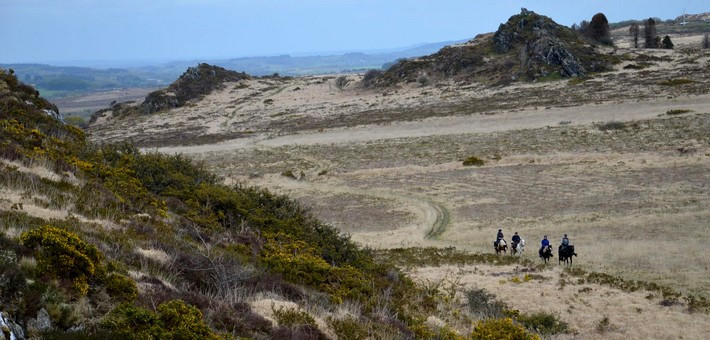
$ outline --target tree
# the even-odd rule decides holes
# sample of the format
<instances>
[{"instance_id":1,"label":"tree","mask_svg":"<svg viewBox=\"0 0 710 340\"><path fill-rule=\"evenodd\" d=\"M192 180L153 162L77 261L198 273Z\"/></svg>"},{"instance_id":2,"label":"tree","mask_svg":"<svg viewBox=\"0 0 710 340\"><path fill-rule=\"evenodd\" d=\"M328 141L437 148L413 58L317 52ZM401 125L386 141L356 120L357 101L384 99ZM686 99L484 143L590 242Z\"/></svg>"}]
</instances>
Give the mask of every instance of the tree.
<instances>
[{"instance_id":1,"label":"tree","mask_svg":"<svg viewBox=\"0 0 710 340\"><path fill-rule=\"evenodd\" d=\"M656 27L656 22L652 17L644 21L644 40L645 38L644 47L647 48L658 48L658 37Z\"/></svg>"},{"instance_id":2,"label":"tree","mask_svg":"<svg viewBox=\"0 0 710 340\"><path fill-rule=\"evenodd\" d=\"M707 33L704 35L702 48L705 49L709 49L710 47L710 35Z\"/></svg>"},{"instance_id":3,"label":"tree","mask_svg":"<svg viewBox=\"0 0 710 340\"><path fill-rule=\"evenodd\" d=\"M590 25L588 21L584 20L580 23L578 31L583 34L586 35L588 34L589 28Z\"/></svg>"},{"instance_id":4,"label":"tree","mask_svg":"<svg viewBox=\"0 0 710 340\"><path fill-rule=\"evenodd\" d=\"M632 23L629 29L630 34L632 38L634 48L638 48L639 34L640 31L639 26L637 23Z\"/></svg>"},{"instance_id":5,"label":"tree","mask_svg":"<svg viewBox=\"0 0 710 340\"><path fill-rule=\"evenodd\" d=\"M666 35L661 42L664 49L673 49L674 45L671 40L671 38L667 35Z\"/></svg>"},{"instance_id":6,"label":"tree","mask_svg":"<svg viewBox=\"0 0 710 340\"><path fill-rule=\"evenodd\" d=\"M604 44L611 45L613 44L611 39L608 21L606 17L603 13L598 13L593 16L589 25L588 32L588 36L593 39Z\"/></svg>"}]
</instances>

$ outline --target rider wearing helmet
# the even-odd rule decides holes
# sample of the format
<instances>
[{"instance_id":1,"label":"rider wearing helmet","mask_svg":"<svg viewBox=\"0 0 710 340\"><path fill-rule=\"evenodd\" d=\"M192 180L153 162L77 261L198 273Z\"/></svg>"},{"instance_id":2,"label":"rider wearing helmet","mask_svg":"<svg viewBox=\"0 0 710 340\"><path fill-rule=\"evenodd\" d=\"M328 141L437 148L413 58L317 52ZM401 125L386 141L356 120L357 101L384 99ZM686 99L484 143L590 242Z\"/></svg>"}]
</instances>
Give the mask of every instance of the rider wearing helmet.
<instances>
[{"instance_id":1,"label":"rider wearing helmet","mask_svg":"<svg viewBox=\"0 0 710 340\"><path fill-rule=\"evenodd\" d=\"M518 243L519 243L521 239L517 232L515 232L514 235L511 240L512 242L513 243L511 245L514 249Z\"/></svg>"},{"instance_id":2,"label":"rider wearing helmet","mask_svg":"<svg viewBox=\"0 0 710 340\"><path fill-rule=\"evenodd\" d=\"M501 240L505 237L503 235L502 229L499 229L497 235L496 241L494 242L494 246L497 247L500 240Z\"/></svg>"},{"instance_id":3,"label":"rider wearing helmet","mask_svg":"<svg viewBox=\"0 0 710 340\"><path fill-rule=\"evenodd\" d=\"M564 234L564 235L561 242L560 248L563 249L569 246L569 240L567 234Z\"/></svg>"},{"instance_id":4,"label":"rider wearing helmet","mask_svg":"<svg viewBox=\"0 0 710 340\"><path fill-rule=\"evenodd\" d=\"M541 242L541 247L539 251L540 256L542 256L543 250L550 245L548 238L547 240L547 235L544 235L544 237Z\"/></svg>"}]
</instances>

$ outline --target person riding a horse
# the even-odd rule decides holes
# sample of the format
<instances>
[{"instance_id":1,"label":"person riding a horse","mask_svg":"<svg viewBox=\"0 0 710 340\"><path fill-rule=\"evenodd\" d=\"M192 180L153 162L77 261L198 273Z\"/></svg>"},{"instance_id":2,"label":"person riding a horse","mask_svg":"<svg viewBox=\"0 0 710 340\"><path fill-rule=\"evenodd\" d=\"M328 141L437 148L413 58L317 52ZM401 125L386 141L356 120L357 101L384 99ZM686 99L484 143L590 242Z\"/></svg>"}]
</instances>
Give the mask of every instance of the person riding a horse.
<instances>
[{"instance_id":1,"label":"person riding a horse","mask_svg":"<svg viewBox=\"0 0 710 340\"><path fill-rule=\"evenodd\" d=\"M518 234L518 232L515 232L514 235L511 240L512 242L511 246L513 247L511 248L516 248L517 244L520 243L521 238L520 237Z\"/></svg>"},{"instance_id":2,"label":"person riding a horse","mask_svg":"<svg viewBox=\"0 0 710 340\"><path fill-rule=\"evenodd\" d=\"M569 239L567 235L568 234L564 234L564 235L561 242L560 249L565 249L568 245L569 247Z\"/></svg>"},{"instance_id":3,"label":"person riding a horse","mask_svg":"<svg viewBox=\"0 0 710 340\"><path fill-rule=\"evenodd\" d=\"M539 251L540 256L542 256L542 254L545 249L545 248L550 246L550 243L546 235L545 234L541 242L541 247Z\"/></svg>"},{"instance_id":4,"label":"person riding a horse","mask_svg":"<svg viewBox=\"0 0 710 340\"><path fill-rule=\"evenodd\" d=\"M561 244L559 248L560 251L564 251L566 248L570 246L570 242L568 237L565 233L562 239ZM575 254L573 247L571 250L573 252L569 255L572 256L577 256L576 252Z\"/></svg>"},{"instance_id":5,"label":"person riding a horse","mask_svg":"<svg viewBox=\"0 0 710 340\"><path fill-rule=\"evenodd\" d=\"M502 240L504 237L502 230L503 229L499 229L497 235L496 241L494 242L494 246L497 247L500 240Z\"/></svg>"}]
</instances>

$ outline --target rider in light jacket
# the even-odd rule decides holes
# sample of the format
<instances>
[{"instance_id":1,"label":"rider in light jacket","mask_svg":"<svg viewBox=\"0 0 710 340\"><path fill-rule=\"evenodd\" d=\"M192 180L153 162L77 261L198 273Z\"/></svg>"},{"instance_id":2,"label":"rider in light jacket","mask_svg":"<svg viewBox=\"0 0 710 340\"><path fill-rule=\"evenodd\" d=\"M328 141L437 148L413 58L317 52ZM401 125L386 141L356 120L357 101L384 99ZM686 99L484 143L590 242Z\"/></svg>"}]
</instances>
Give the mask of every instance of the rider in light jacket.
<instances>
[{"instance_id":1,"label":"rider in light jacket","mask_svg":"<svg viewBox=\"0 0 710 340\"><path fill-rule=\"evenodd\" d=\"M563 248L563 249L568 246L569 246L569 240L567 234L564 234L564 235L561 242L561 248Z\"/></svg>"}]
</instances>

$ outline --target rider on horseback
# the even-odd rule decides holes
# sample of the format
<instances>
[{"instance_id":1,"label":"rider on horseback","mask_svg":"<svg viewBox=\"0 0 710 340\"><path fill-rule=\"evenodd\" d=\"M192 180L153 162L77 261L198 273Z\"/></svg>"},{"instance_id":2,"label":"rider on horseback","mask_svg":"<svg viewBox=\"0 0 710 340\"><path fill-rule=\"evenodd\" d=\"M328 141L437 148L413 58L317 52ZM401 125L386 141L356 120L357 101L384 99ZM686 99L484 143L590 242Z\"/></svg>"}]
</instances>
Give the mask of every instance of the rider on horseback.
<instances>
[{"instance_id":1,"label":"rider on horseback","mask_svg":"<svg viewBox=\"0 0 710 340\"><path fill-rule=\"evenodd\" d=\"M550 246L549 240L547 239L547 235L545 235L541 242L541 247L539 251L540 257L542 257L542 254L545 249L545 248Z\"/></svg>"},{"instance_id":2,"label":"rider on horseback","mask_svg":"<svg viewBox=\"0 0 710 340\"><path fill-rule=\"evenodd\" d=\"M516 246L520 241L521 239L517 232L515 232L514 235L511 240L512 242L511 246L513 247L511 248L516 248Z\"/></svg>"},{"instance_id":3,"label":"rider on horseback","mask_svg":"<svg viewBox=\"0 0 710 340\"><path fill-rule=\"evenodd\" d=\"M565 249L568 245L569 247L569 240L567 234L564 234L564 235L561 242L560 249Z\"/></svg>"},{"instance_id":4,"label":"rider on horseback","mask_svg":"<svg viewBox=\"0 0 710 340\"><path fill-rule=\"evenodd\" d=\"M497 235L496 241L494 242L494 246L497 247L500 240L501 240L505 237L503 235L502 229L499 229Z\"/></svg>"},{"instance_id":5,"label":"rider on horseback","mask_svg":"<svg viewBox=\"0 0 710 340\"><path fill-rule=\"evenodd\" d=\"M568 237L565 233L562 239L560 247L560 251L564 251L566 248L570 246L570 242ZM572 254L570 255L577 256L576 252L575 254L573 248L571 248Z\"/></svg>"}]
</instances>

